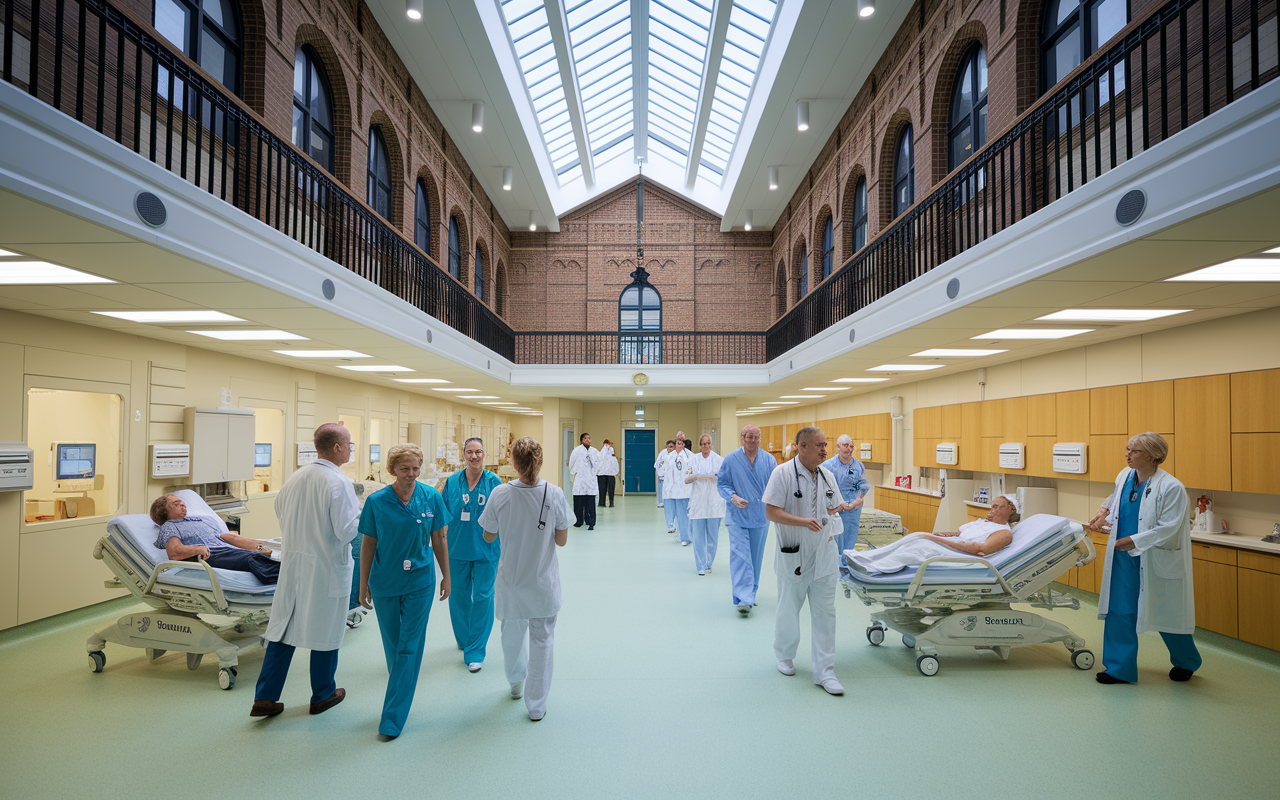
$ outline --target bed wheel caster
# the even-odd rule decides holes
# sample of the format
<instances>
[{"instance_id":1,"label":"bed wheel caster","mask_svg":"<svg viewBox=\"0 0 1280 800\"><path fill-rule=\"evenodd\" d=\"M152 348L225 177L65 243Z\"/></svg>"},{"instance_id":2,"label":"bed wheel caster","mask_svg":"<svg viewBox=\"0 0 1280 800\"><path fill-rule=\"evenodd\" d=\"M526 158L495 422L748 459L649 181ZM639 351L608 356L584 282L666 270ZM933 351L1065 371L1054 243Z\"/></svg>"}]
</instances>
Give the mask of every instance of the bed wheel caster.
<instances>
[{"instance_id":1,"label":"bed wheel caster","mask_svg":"<svg viewBox=\"0 0 1280 800\"><path fill-rule=\"evenodd\" d=\"M912 637L904 634L902 637L902 642L905 647L910 648L914 648L916 644L916 640Z\"/></svg>"},{"instance_id":2,"label":"bed wheel caster","mask_svg":"<svg viewBox=\"0 0 1280 800\"><path fill-rule=\"evenodd\" d=\"M165 649L146 648L145 653L149 663L153 663L159 658L167 652Z\"/></svg>"},{"instance_id":3,"label":"bed wheel caster","mask_svg":"<svg viewBox=\"0 0 1280 800\"><path fill-rule=\"evenodd\" d=\"M233 689L236 683L237 673L236 667L228 667L219 670L218 679L218 683L221 689L226 690Z\"/></svg>"},{"instance_id":4,"label":"bed wheel caster","mask_svg":"<svg viewBox=\"0 0 1280 800\"><path fill-rule=\"evenodd\" d=\"M867 628L866 635L869 642L874 646L878 646L883 643L885 636L885 632L883 628L874 626Z\"/></svg>"},{"instance_id":5,"label":"bed wheel caster","mask_svg":"<svg viewBox=\"0 0 1280 800\"><path fill-rule=\"evenodd\" d=\"M1081 649L1073 652L1071 656L1072 664L1077 668L1081 670L1089 670L1094 666L1095 660L1094 654L1090 651L1086 649Z\"/></svg>"},{"instance_id":6,"label":"bed wheel caster","mask_svg":"<svg viewBox=\"0 0 1280 800\"><path fill-rule=\"evenodd\" d=\"M103 671L106 661L105 654L101 650L88 653L89 664L93 673L99 673Z\"/></svg>"},{"instance_id":7,"label":"bed wheel caster","mask_svg":"<svg viewBox=\"0 0 1280 800\"><path fill-rule=\"evenodd\" d=\"M935 676L939 670L940 666L936 657L929 655L922 655L917 660L917 667L921 674L927 676Z\"/></svg>"},{"instance_id":8,"label":"bed wheel caster","mask_svg":"<svg viewBox=\"0 0 1280 800\"><path fill-rule=\"evenodd\" d=\"M201 653L187 653L186 661L188 670L193 671L197 670L202 662L203 654Z\"/></svg>"}]
</instances>

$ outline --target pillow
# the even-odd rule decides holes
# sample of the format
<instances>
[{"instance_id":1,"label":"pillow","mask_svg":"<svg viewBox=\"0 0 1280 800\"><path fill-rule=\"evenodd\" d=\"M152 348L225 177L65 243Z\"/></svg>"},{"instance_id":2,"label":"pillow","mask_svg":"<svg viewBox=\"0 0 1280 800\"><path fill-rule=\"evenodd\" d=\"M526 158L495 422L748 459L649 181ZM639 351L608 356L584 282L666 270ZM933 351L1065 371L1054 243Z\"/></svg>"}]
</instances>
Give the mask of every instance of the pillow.
<instances>
[{"instance_id":1,"label":"pillow","mask_svg":"<svg viewBox=\"0 0 1280 800\"><path fill-rule=\"evenodd\" d=\"M225 521L215 513L202 497L193 490L185 489L171 493L182 499L187 507L188 516L196 516L213 520L218 527L221 533L228 533L229 529Z\"/></svg>"}]
</instances>

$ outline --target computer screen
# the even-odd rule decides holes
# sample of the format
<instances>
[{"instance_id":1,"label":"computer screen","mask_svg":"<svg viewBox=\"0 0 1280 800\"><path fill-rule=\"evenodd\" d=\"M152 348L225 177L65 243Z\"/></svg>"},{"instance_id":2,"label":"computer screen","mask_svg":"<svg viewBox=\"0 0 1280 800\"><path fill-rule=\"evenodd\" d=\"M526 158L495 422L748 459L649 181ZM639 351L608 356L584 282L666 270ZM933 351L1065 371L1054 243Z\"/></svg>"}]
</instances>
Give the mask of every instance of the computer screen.
<instances>
[{"instance_id":1,"label":"computer screen","mask_svg":"<svg viewBox=\"0 0 1280 800\"><path fill-rule=\"evenodd\" d=\"M83 480L95 478L96 454L96 444L86 443L58 443L56 455L56 480L61 481Z\"/></svg>"},{"instance_id":2,"label":"computer screen","mask_svg":"<svg viewBox=\"0 0 1280 800\"><path fill-rule=\"evenodd\" d=\"M269 443L255 443L254 468L261 468L270 467L272 464L272 445Z\"/></svg>"},{"instance_id":3,"label":"computer screen","mask_svg":"<svg viewBox=\"0 0 1280 800\"><path fill-rule=\"evenodd\" d=\"M370 463L380 463L381 457L381 444L370 444L370 454L369 459Z\"/></svg>"}]
</instances>

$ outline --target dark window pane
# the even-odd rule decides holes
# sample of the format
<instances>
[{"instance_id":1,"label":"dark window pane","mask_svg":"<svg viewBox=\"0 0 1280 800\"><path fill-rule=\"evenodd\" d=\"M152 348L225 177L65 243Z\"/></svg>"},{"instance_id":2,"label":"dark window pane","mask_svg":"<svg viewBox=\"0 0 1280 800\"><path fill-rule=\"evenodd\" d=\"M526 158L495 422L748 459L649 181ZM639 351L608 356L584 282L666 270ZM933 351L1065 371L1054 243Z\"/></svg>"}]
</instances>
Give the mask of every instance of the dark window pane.
<instances>
[{"instance_id":1,"label":"dark window pane","mask_svg":"<svg viewBox=\"0 0 1280 800\"><path fill-rule=\"evenodd\" d=\"M1090 7L1090 53L1094 52L1118 33L1128 23L1126 0L1099 0Z\"/></svg>"},{"instance_id":2,"label":"dark window pane","mask_svg":"<svg viewBox=\"0 0 1280 800\"><path fill-rule=\"evenodd\" d=\"M1075 12L1079 5L1079 0L1052 0L1049 8L1049 12L1046 16L1046 32L1050 32L1055 29L1067 20L1070 15Z\"/></svg>"},{"instance_id":3,"label":"dark window pane","mask_svg":"<svg viewBox=\"0 0 1280 800\"><path fill-rule=\"evenodd\" d=\"M334 160L334 150L331 136L317 125L313 123L311 131L310 154L312 158L332 173Z\"/></svg>"},{"instance_id":4,"label":"dark window pane","mask_svg":"<svg viewBox=\"0 0 1280 800\"><path fill-rule=\"evenodd\" d=\"M163 37L182 49L189 57L194 55L191 36L193 28L191 18L192 10L184 3L179 0L155 0L155 28Z\"/></svg>"},{"instance_id":5,"label":"dark window pane","mask_svg":"<svg viewBox=\"0 0 1280 800\"><path fill-rule=\"evenodd\" d=\"M236 87L237 65L237 54L222 37L218 35L211 29L206 27L203 32L201 44L200 65L226 87L234 91Z\"/></svg>"},{"instance_id":6,"label":"dark window pane","mask_svg":"<svg viewBox=\"0 0 1280 800\"><path fill-rule=\"evenodd\" d=\"M206 15L225 31L229 36L239 39L239 30L233 0L204 0L203 7Z\"/></svg>"},{"instance_id":7,"label":"dark window pane","mask_svg":"<svg viewBox=\"0 0 1280 800\"><path fill-rule=\"evenodd\" d=\"M310 112L319 123L328 130L332 130L332 124L328 86L326 81L317 64L313 61L311 65L311 79L309 105Z\"/></svg>"},{"instance_id":8,"label":"dark window pane","mask_svg":"<svg viewBox=\"0 0 1280 800\"><path fill-rule=\"evenodd\" d=\"M292 135L292 143L300 148L305 148L306 125L305 112L296 105L293 108Z\"/></svg>"},{"instance_id":9,"label":"dark window pane","mask_svg":"<svg viewBox=\"0 0 1280 800\"><path fill-rule=\"evenodd\" d=\"M307 97L306 84L308 61L303 49L299 47L295 53L295 65L293 90L297 101L305 106Z\"/></svg>"}]
</instances>

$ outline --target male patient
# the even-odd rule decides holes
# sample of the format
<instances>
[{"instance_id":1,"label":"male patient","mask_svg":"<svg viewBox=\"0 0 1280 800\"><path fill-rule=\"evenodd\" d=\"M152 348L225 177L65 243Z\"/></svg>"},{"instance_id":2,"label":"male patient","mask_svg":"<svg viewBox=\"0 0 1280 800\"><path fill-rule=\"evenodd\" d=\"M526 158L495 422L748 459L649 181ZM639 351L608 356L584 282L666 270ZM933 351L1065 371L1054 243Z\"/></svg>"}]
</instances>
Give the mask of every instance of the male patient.
<instances>
[{"instance_id":1,"label":"male patient","mask_svg":"<svg viewBox=\"0 0 1280 800\"><path fill-rule=\"evenodd\" d=\"M891 573L909 566L918 566L927 558L950 554L950 550L981 557L989 556L1009 545L1013 538L1010 524L1020 519L1013 501L1006 496L998 496L993 502L986 519L973 521L960 526L959 531L933 534L925 533L911 534L885 547L858 552L849 556L854 563L870 572Z\"/></svg>"},{"instance_id":2,"label":"male patient","mask_svg":"<svg viewBox=\"0 0 1280 800\"><path fill-rule=\"evenodd\" d=\"M170 494L158 498L151 504L150 517L160 528L154 545L165 550L169 559L174 561L201 560L216 568L250 572L264 584L276 584L281 564L271 558L270 551L260 541L230 533L223 533L214 521L200 516L187 516L187 506L178 495Z\"/></svg>"}]
</instances>

